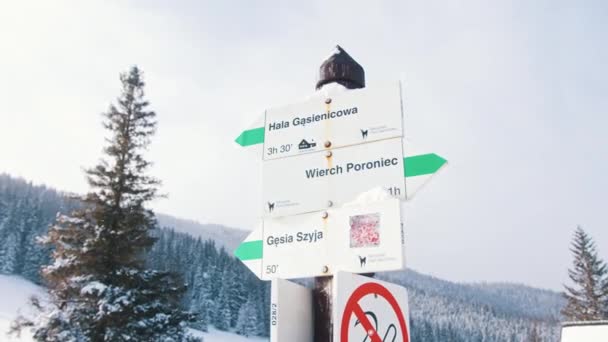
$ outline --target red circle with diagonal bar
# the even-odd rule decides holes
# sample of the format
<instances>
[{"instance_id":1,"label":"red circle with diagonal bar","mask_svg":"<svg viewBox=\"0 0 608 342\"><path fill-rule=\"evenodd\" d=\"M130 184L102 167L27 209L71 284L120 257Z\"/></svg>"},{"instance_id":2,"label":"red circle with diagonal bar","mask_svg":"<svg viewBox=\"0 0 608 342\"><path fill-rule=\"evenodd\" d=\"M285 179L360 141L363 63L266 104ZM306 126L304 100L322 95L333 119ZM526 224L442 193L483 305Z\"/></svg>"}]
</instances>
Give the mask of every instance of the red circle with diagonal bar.
<instances>
[{"instance_id":1,"label":"red circle with diagonal bar","mask_svg":"<svg viewBox=\"0 0 608 342\"><path fill-rule=\"evenodd\" d=\"M342 316L340 342L348 342L349 324L352 313L357 317L362 326L368 334L372 342L383 342L360 306L359 302L364 296L376 294L383 297L390 305L397 317L401 331L403 342L409 342L408 335L408 330L403 312L399 306L397 301L387 288L378 283L369 282L362 285L357 288L350 297L347 302Z\"/></svg>"}]
</instances>

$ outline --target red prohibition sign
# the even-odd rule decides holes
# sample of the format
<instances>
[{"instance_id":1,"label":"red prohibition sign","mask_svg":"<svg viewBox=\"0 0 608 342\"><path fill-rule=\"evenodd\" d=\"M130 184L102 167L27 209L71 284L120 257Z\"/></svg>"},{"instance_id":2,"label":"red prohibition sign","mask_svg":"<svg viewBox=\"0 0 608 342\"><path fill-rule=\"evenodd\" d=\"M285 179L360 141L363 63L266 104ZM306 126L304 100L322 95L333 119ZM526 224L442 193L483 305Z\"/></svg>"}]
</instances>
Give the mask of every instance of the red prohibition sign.
<instances>
[{"instance_id":1,"label":"red prohibition sign","mask_svg":"<svg viewBox=\"0 0 608 342\"><path fill-rule=\"evenodd\" d=\"M359 304L359 302L365 295L375 294L381 296L386 299L396 314L402 334L402 342L409 342L408 337L408 331L404 316L399 306L397 301L387 288L377 283L370 282L359 286L353 293L347 301L342 318L341 327L341 333L340 342L348 342L349 323L352 313L356 316L362 326L368 334L372 342L383 342L375 329Z\"/></svg>"}]
</instances>

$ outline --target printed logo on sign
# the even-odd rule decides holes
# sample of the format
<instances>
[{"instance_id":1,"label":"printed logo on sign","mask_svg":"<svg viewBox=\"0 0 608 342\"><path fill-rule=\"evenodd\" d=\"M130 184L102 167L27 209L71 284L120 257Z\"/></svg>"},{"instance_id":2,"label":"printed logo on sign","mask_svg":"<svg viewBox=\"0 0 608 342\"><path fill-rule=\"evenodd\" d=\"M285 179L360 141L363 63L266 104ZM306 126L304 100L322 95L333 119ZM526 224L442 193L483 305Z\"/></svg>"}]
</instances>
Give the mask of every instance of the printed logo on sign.
<instances>
[{"instance_id":1,"label":"printed logo on sign","mask_svg":"<svg viewBox=\"0 0 608 342\"><path fill-rule=\"evenodd\" d=\"M313 139L309 143L306 139L302 139L298 146L299 150L302 150L309 149L316 146L316 144Z\"/></svg>"},{"instance_id":2,"label":"printed logo on sign","mask_svg":"<svg viewBox=\"0 0 608 342\"><path fill-rule=\"evenodd\" d=\"M274 210L275 204L273 201L272 203L270 202L266 203L268 204L268 208L269 212L273 213L271 212Z\"/></svg>"},{"instance_id":3,"label":"printed logo on sign","mask_svg":"<svg viewBox=\"0 0 608 342\"><path fill-rule=\"evenodd\" d=\"M362 139L366 139L368 136L368 130L366 129L367 130L360 129L362 137Z\"/></svg>"},{"instance_id":4,"label":"printed logo on sign","mask_svg":"<svg viewBox=\"0 0 608 342\"><path fill-rule=\"evenodd\" d=\"M359 215L351 216L349 220L350 222L350 247L354 248L375 247L380 245L380 213L373 213L371 214Z\"/></svg>"},{"instance_id":5,"label":"printed logo on sign","mask_svg":"<svg viewBox=\"0 0 608 342\"><path fill-rule=\"evenodd\" d=\"M367 257L358 256L359 258L360 263L360 267L363 268L365 265L366 267Z\"/></svg>"}]
</instances>

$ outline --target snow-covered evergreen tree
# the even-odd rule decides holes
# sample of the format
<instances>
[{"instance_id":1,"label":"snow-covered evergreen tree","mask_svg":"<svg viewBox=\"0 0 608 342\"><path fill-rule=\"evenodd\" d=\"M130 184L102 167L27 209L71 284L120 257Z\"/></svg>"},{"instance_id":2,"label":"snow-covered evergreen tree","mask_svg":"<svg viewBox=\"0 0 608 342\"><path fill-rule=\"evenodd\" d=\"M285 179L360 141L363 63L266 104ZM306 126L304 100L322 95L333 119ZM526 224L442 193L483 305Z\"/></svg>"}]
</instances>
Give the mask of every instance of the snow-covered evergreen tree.
<instances>
[{"instance_id":1,"label":"snow-covered evergreen tree","mask_svg":"<svg viewBox=\"0 0 608 342\"><path fill-rule=\"evenodd\" d=\"M533 326L529 328L528 333L528 335L525 342L541 342L543 341L538 329L538 327L535 323Z\"/></svg>"},{"instance_id":2,"label":"snow-covered evergreen tree","mask_svg":"<svg viewBox=\"0 0 608 342\"><path fill-rule=\"evenodd\" d=\"M145 251L155 243L149 232L157 226L153 213L145 208L145 204L156 197L160 181L145 174L150 164L143 155L156 128L155 112L147 110L148 103L144 98L144 84L140 70L134 66L128 73L121 74L122 90L117 106L112 105L105 115L104 127L109 131L108 146L104 148L105 156L96 167L85 171L92 191L82 199L82 207L69 215L59 215L42 242L54 246L53 263L43 268L43 275L49 286L53 307L46 320L35 328L35 339L42 341L188 341L183 324L192 317L179 307L181 295L185 288L172 273L152 270L144 268Z\"/></svg>"},{"instance_id":3,"label":"snow-covered evergreen tree","mask_svg":"<svg viewBox=\"0 0 608 342\"><path fill-rule=\"evenodd\" d=\"M228 330L231 328L231 324L233 320L232 311L230 304L231 303L230 292L230 287L232 284L228 282L229 278L229 270L226 270L222 279L222 283L223 285L220 291L219 296L216 302L215 310L215 316L214 323L215 327L221 330Z\"/></svg>"},{"instance_id":4,"label":"snow-covered evergreen tree","mask_svg":"<svg viewBox=\"0 0 608 342\"><path fill-rule=\"evenodd\" d=\"M256 307L255 302L250 298L246 303L242 305L239 311L236 326L236 332L241 335L246 336L246 337L259 335L258 324L259 319L258 314Z\"/></svg>"},{"instance_id":5,"label":"snow-covered evergreen tree","mask_svg":"<svg viewBox=\"0 0 608 342\"><path fill-rule=\"evenodd\" d=\"M36 242L36 237L47 233L49 224L54 221L56 212L62 208L72 208L72 205L56 192L43 186L34 186L29 182L21 179L13 178L5 174L0 174L0 273L21 275L34 282L41 283L40 274L40 267L48 263L50 251L48 247L42 246Z\"/></svg>"},{"instance_id":6,"label":"snow-covered evergreen tree","mask_svg":"<svg viewBox=\"0 0 608 342\"><path fill-rule=\"evenodd\" d=\"M255 298L261 298L264 300L258 300L256 303L257 318L256 323L257 323L255 331L256 331L255 335L260 336L269 336L269 332L270 328L269 323L269 313L270 303L265 300L270 298L270 294L265 291L267 287L268 286L261 287L258 294Z\"/></svg>"},{"instance_id":7,"label":"snow-covered evergreen tree","mask_svg":"<svg viewBox=\"0 0 608 342\"><path fill-rule=\"evenodd\" d=\"M598 256L594 243L580 225L575 232L573 241L571 246L571 250L574 256L573 264L573 268L568 270L569 277L575 286L565 286L564 296L568 302L562 312L566 319L576 321L584 321L608 319L608 269L605 263Z\"/></svg>"},{"instance_id":8,"label":"snow-covered evergreen tree","mask_svg":"<svg viewBox=\"0 0 608 342\"><path fill-rule=\"evenodd\" d=\"M198 268L195 272L192 285L193 290L191 300L189 304L190 312L198 312L198 320L191 326L197 330L208 331L208 327L211 322L211 316L213 304L210 300L210 295L208 285L210 281L206 278L206 274L203 268Z\"/></svg>"},{"instance_id":9,"label":"snow-covered evergreen tree","mask_svg":"<svg viewBox=\"0 0 608 342\"><path fill-rule=\"evenodd\" d=\"M22 212L22 200L17 200L14 206L10 207L8 213L7 217L3 220L2 225L4 229L4 242L2 247L0 250L0 273L9 274L17 273L20 253L19 252L23 225L20 219L20 216Z\"/></svg>"},{"instance_id":10,"label":"snow-covered evergreen tree","mask_svg":"<svg viewBox=\"0 0 608 342\"><path fill-rule=\"evenodd\" d=\"M230 309L230 317L231 315L230 327L235 327L237 322L239 311L241 307L247 300L247 295L245 294L245 290L243 286L243 280L239 278L236 268L229 268L227 272L226 288L227 288L228 305Z\"/></svg>"}]
</instances>

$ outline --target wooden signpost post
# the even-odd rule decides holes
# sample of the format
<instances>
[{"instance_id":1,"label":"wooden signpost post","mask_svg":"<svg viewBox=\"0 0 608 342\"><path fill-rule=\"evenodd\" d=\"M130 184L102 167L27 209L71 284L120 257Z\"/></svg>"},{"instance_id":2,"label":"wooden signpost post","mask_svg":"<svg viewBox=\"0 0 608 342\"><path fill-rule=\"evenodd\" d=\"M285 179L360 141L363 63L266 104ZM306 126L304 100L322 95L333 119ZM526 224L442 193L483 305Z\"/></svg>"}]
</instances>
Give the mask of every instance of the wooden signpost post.
<instances>
[{"instance_id":1,"label":"wooden signpost post","mask_svg":"<svg viewBox=\"0 0 608 342\"><path fill-rule=\"evenodd\" d=\"M344 342L362 334L373 342L384 341L379 336L384 328L391 341L409 342L407 294L402 287L371 280L374 272L405 269L405 236L403 230L400 201L411 199L415 192L446 164L446 160L435 154L417 150L402 138L404 132L401 87L398 83L376 88L365 88L365 71L354 59L338 46L333 54L321 64L316 96L304 102L267 110L254 126L242 132L235 141L243 147L260 147L263 173L263 197L260 202L261 222L237 249L234 254L262 280L273 280L271 341L282 341L280 336L291 336L291 342ZM312 293L285 279L315 277ZM302 321L312 321L312 332L290 322L289 318L313 312ZM297 307L284 302L297 295ZM333 276L338 275L343 280L334 283ZM312 298L312 306L308 308L306 298ZM345 272L369 275L363 277ZM379 295L383 300L371 300ZM353 288L357 281L361 286Z\"/></svg>"}]
</instances>

